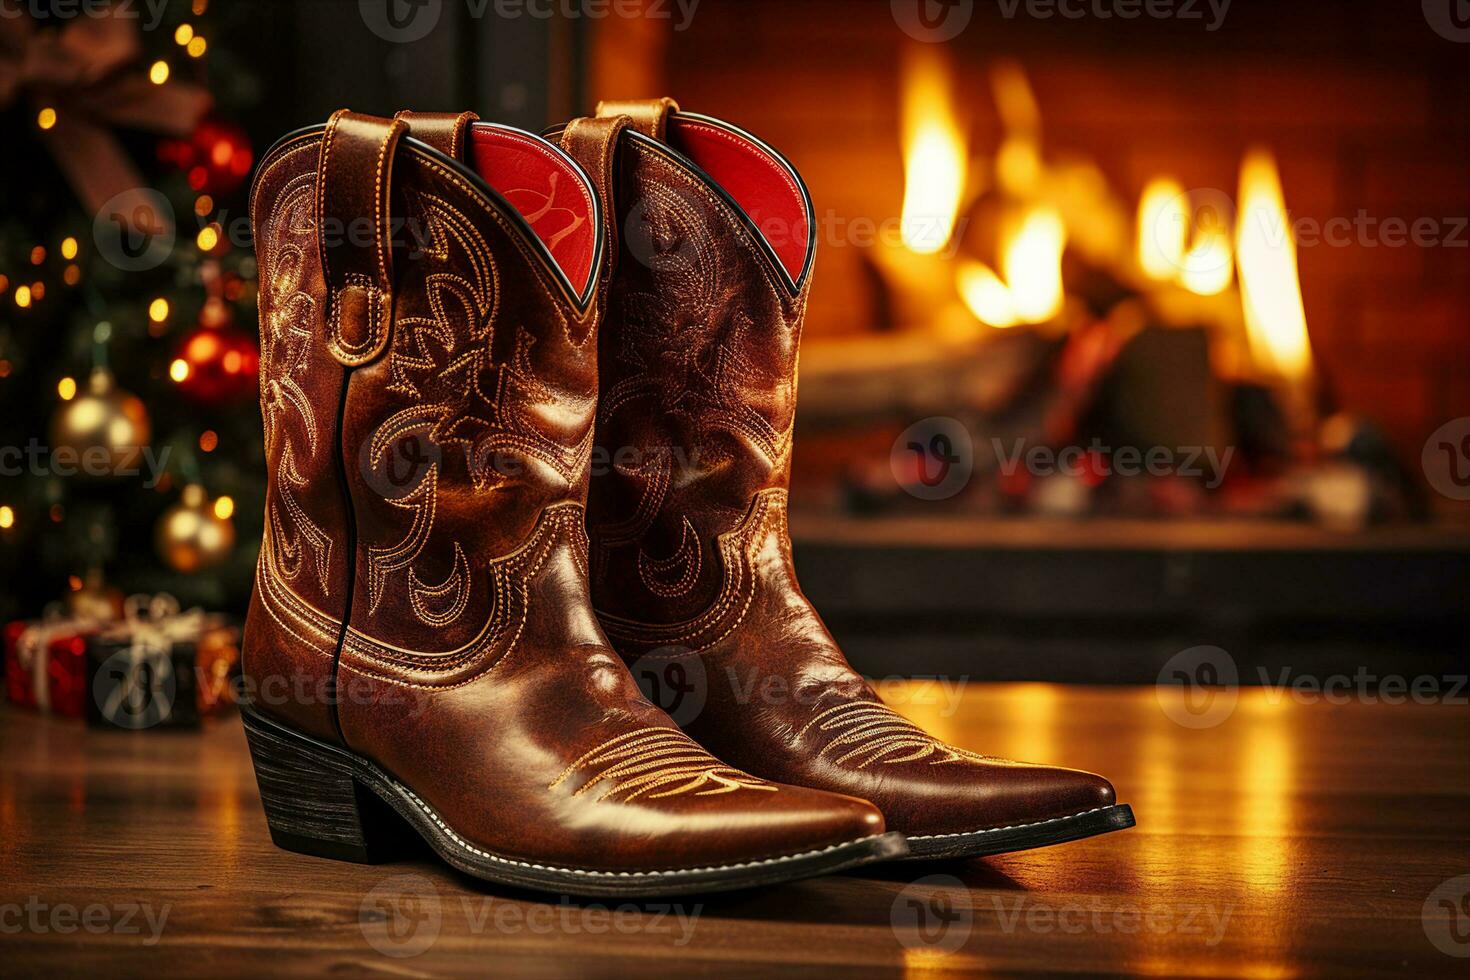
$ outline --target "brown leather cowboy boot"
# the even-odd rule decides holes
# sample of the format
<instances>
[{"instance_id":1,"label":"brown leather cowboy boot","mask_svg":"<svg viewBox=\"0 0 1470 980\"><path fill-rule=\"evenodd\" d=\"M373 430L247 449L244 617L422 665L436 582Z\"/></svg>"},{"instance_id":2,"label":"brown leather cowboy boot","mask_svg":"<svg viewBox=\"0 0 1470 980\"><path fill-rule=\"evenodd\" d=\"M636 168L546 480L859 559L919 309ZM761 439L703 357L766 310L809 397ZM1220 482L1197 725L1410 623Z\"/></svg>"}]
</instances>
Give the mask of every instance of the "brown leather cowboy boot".
<instances>
[{"instance_id":1,"label":"brown leather cowboy boot","mask_svg":"<svg viewBox=\"0 0 1470 980\"><path fill-rule=\"evenodd\" d=\"M619 145L618 178L609 208L623 234L601 344L602 390L596 437L598 458L610 464L594 475L589 502L594 602L605 631L646 689L703 745L721 758L766 778L848 794L876 802L891 828L905 833L914 857L950 857L999 853L1071 840L1133 825L1133 817L1105 779L1085 772L1002 760L944 744L890 710L846 660L795 580L786 517L798 347L815 240L811 201L793 166L759 140L724 122L682 112L668 99L599 105L599 116L628 115L634 123Z\"/></svg>"},{"instance_id":2,"label":"brown leather cowboy boot","mask_svg":"<svg viewBox=\"0 0 1470 980\"><path fill-rule=\"evenodd\" d=\"M717 761L646 700L597 627L586 580L585 495L597 392L596 333L606 228L591 178L563 151L533 135L460 117L384 119L344 112L280 141L261 163L251 201L262 290L262 399L269 470L267 525L245 639L246 727L272 838L286 849L352 860L374 860L413 828L452 866L497 883L590 895L654 895L744 887L831 871L905 852L873 806L860 800L767 782ZM565 139L595 165L621 125L589 122Z\"/></svg>"}]
</instances>

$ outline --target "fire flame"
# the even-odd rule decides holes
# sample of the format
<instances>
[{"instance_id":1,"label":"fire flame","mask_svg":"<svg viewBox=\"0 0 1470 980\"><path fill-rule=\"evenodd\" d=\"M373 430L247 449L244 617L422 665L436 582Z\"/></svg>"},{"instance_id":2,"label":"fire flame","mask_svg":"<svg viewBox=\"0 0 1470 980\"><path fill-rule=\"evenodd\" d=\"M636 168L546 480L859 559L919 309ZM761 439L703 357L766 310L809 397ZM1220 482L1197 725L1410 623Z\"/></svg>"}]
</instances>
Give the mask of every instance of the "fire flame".
<instances>
[{"instance_id":1,"label":"fire flame","mask_svg":"<svg viewBox=\"0 0 1470 980\"><path fill-rule=\"evenodd\" d=\"M1005 278L1003 282L990 267L981 262L971 261L962 264L957 273L956 284L965 303L978 320L994 327L1003 328L1021 324L1037 324L1052 320L1061 312L1064 302L1061 263L1067 236L1060 212L1049 206L1031 207L1003 238L1001 265Z\"/></svg>"},{"instance_id":2,"label":"fire flame","mask_svg":"<svg viewBox=\"0 0 1470 980\"><path fill-rule=\"evenodd\" d=\"M967 136L954 103L949 66L931 46L924 46L924 50L911 53L905 62L902 107L902 138L905 186L900 229L904 245L917 254L933 254L946 247L952 236L967 181Z\"/></svg>"},{"instance_id":3,"label":"fire flame","mask_svg":"<svg viewBox=\"0 0 1470 980\"><path fill-rule=\"evenodd\" d=\"M1233 276L1233 261L1231 241L1222 216L1213 222L1197 228L1191 249L1184 257L1178 280L1186 289L1203 296L1219 295L1229 287Z\"/></svg>"},{"instance_id":4,"label":"fire flame","mask_svg":"<svg viewBox=\"0 0 1470 980\"><path fill-rule=\"evenodd\" d=\"M1295 243L1275 161L1267 150L1251 150L1242 162L1236 233L1240 284L1249 346L1257 366L1286 379L1302 379L1311 373L1312 359L1299 278Z\"/></svg>"},{"instance_id":5,"label":"fire flame","mask_svg":"<svg viewBox=\"0 0 1470 980\"><path fill-rule=\"evenodd\" d=\"M1218 295L1229 287L1233 272L1232 245L1224 217L1207 205L1195 216L1192 239L1190 197L1180 184L1168 177L1158 177L1148 183L1140 199L1138 214L1137 260L1145 275L1156 281L1175 281L1192 292L1206 296Z\"/></svg>"},{"instance_id":6,"label":"fire flame","mask_svg":"<svg viewBox=\"0 0 1470 980\"><path fill-rule=\"evenodd\" d=\"M1139 264L1149 278L1159 281L1170 281L1178 275L1183 264L1189 227L1189 219L1184 188L1172 179L1161 177L1148 182L1140 199L1137 222L1138 229L1137 254Z\"/></svg>"}]
</instances>

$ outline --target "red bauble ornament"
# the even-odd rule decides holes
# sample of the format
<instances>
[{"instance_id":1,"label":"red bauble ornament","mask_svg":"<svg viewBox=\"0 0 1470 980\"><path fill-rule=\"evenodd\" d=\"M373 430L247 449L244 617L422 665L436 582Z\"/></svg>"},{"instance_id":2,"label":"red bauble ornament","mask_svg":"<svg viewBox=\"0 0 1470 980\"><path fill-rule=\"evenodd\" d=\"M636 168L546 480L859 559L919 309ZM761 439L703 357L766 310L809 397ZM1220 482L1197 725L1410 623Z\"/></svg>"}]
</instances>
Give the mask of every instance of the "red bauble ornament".
<instances>
[{"instance_id":1,"label":"red bauble ornament","mask_svg":"<svg viewBox=\"0 0 1470 980\"><path fill-rule=\"evenodd\" d=\"M228 194L240 185L249 174L253 161L253 151L242 128L233 123L209 117L199 124L188 139L170 139L161 141L157 149L160 159L175 166L186 174L189 184L196 192L217 195Z\"/></svg>"},{"instance_id":2,"label":"red bauble ornament","mask_svg":"<svg viewBox=\"0 0 1470 980\"><path fill-rule=\"evenodd\" d=\"M179 371L177 363L171 371L181 390L191 399L204 404L219 404L234 401L256 390L259 364L259 350L253 337L233 325L227 318L222 322L217 321L219 314L210 312L211 299L201 317L201 325L185 338L175 357L185 365L186 371Z\"/></svg>"}]
</instances>

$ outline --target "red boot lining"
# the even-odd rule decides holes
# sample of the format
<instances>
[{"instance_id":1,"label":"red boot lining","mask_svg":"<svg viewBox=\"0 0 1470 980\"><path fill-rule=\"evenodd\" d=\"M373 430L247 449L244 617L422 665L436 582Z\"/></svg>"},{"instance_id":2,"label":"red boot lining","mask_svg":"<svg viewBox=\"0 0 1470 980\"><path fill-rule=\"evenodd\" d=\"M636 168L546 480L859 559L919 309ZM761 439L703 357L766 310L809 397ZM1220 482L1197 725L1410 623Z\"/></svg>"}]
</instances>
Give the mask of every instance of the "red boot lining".
<instances>
[{"instance_id":1,"label":"red boot lining","mask_svg":"<svg viewBox=\"0 0 1470 980\"><path fill-rule=\"evenodd\" d=\"M668 142L702 169L730 195L760 231L793 282L799 282L807 262L811 230L806 196L785 164L764 148L736 133L704 120L676 114L669 117Z\"/></svg>"},{"instance_id":2,"label":"red boot lining","mask_svg":"<svg viewBox=\"0 0 1470 980\"><path fill-rule=\"evenodd\" d=\"M592 191L576 168L549 145L528 134L484 123L472 125L468 161L482 178L514 206L543 244L578 294L584 295L596 270L594 266L597 239Z\"/></svg>"}]
</instances>

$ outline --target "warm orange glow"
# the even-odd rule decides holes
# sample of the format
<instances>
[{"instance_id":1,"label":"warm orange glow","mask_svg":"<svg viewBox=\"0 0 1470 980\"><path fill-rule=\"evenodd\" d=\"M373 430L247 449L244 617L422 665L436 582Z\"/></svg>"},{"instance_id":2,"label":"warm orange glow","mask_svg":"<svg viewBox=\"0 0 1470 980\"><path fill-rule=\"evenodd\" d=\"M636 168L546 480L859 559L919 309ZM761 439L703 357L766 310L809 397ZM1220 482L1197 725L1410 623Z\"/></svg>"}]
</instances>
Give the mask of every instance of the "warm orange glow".
<instances>
[{"instance_id":1,"label":"warm orange glow","mask_svg":"<svg viewBox=\"0 0 1470 980\"><path fill-rule=\"evenodd\" d=\"M972 313L983 323L998 328L1047 322L1061 313L1064 301L1061 261L1066 241L1066 230L1060 214L1051 207L1038 206L1030 209L1003 234L1001 266L1004 280L982 262L965 262L957 271L956 284L962 298Z\"/></svg>"},{"instance_id":2,"label":"warm orange glow","mask_svg":"<svg viewBox=\"0 0 1470 980\"><path fill-rule=\"evenodd\" d=\"M1312 360L1298 273L1296 247L1275 161L1269 152L1257 149L1248 153L1242 165L1236 235L1240 284L1250 351L1258 367L1284 379L1301 379L1310 374Z\"/></svg>"},{"instance_id":3,"label":"warm orange glow","mask_svg":"<svg viewBox=\"0 0 1470 980\"><path fill-rule=\"evenodd\" d=\"M208 47L205 38L196 34L189 42L186 48L187 53L192 57L197 58L202 56Z\"/></svg>"},{"instance_id":4,"label":"warm orange glow","mask_svg":"<svg viewBox=\"0 0 1470 980\"><path fill-rule=\"evenodd\" d=\"M1026 75L1018 63L1007 60L998 62L991 70L991 85L995 101L1006 135L996 154L995 167L997 182L1002 190L1015 196L1028 196L1035 190L1043 174L1040 143L1041 135L1041 121L1039 105Z\"/></svg>"},{"instance_id":5,"label":"warm orange glow","mask_svg":"<svg viewBox=\"0 0 1470 980\"><path fill-rule=\"evenodd\" d=\"M201 332L193 337L188 343L185 354L187 358L193 362L202 362L211 359L219 350L220 342L214 333L205 333Z\"/></svg>"},{"instance_id":6,"label":"warm orange glow","mask_svg":"<svg viewBox=\"0 0 1470 980\"><path fill-rule=\"evenodd\" d=\"M1060 214L1050 206L1031 209L1004 251L1002 268L1018 313L1022 320L1029 323L1040 323L1051 319L1061 312L1064 298L1061 263L1066 240L1066 230Z\"/></svg>"},{"instance_id":7,"label":"warm orange glow","mask_svg":"<svg viewBox=\"0 0 1470 980\"><path fill-rule=\"evenodd\" d=\"M170 311L170 307L167 299L160 297L154 299L149 306L149 318L154 322L162 322L168 319Z\"/></svg>"},{"instance_id":8,"label":"warm orange glow","mask_svg":"<svg viewBox=\"0 0 1470 980\"><path fill-rule=\"evenodd\" d=\"M219 243L219 232L216 225L210 224L201 229L198 234L196 242L199 249L205 252L209 252L216 248Z\"/></svg>"},{"instance_id":9,"label":"warm orange glow","mask_svg":"<svg viewBox=\"0 0 1470 980\"><path fill-rule=\"evenodd\" d=\"M1150 180L1140 198L1137 219L1137 259L1145 275L1157 281L1170 281L1180 274L1189 233L1189 216L1185 189L1167 176Z\"/></svg>"},{"instance_id":10,"label":"warm orange glow","mask_svg":"<svg viewBox=\"0 0 1470 980\"><path fill-rule=\"evenodd\" d=\"M960 266L956 279L957 287L964 302L974 316L983 323L993 327L1006 328L1017 325L1020 321L1008 289L990 267L981 262L967 261Z\"/></svg>"},{"instance_id":11,"label":"warm orange glow","mask_svg":"<svg viewBox=\"0 0 1470 980\"><path fill-rule=\"evenodd\" d=\"M951 239L967 182L967 136L955 107L950 67L932 45L910 54L904 64L902 107L902 138L905 184L900 233L905 246L915 253L930 254L940 251Z\"/></svg>"},{"instance_id":12,"label":"warm orange glow","mask_svg":"<svg viewBox=\"0 0 1470 980\"><path fill-rule=\"evenodd\" d=\"M9 505L4 506L0 506L0 529L9 529L13 527L15 522L15 516L14 511Z\"/></svg>"},{"instance_id":13,"label":"warm orange glow","mask_svg":"<svg viewBox=\"0 0 1470 980\"><path fill-rule=\"evenodd\" d=\"M176 382L183 382L188 378L190 371L190 367L187 361L180 358L171 362L169 370L169 374L171 379Z\"/></svg>"},{"instance_id":14,"label":"warm orange glow","mask_svg":"<svg viewBox=\"0 0 1470 980\"><path fill-rule=\"evenodd\" d=\"M1179 280L1184 287L1199 295L1210 296L1225 292L1233 279L1233 255L1229 234L1221 217L1197 226L1192 246L1184 258Z\"/></svg>"},{"instance_id":15,"label":"warm orange glow","mask_svg":"<svg viewBox=\"0 0 1470 980\"><path fill-rule=\"evenodd\" d=\"M14 301L19 308L26 308L30 306L32 301L31 288L27 285L22 284L16 288L14 295Z\"/></svg>"},{"instance_id":16,"label":"warm orange glow","mask_svg":"<svg viewBox=\"0 0 1470 980\"><path fill-rule=\"evenodd\" d=\"M221 496L214 501L213 510L216 517L222 520L228 520L232 515L235 508L234 502L230 496Z\"/></svg>"},{"instance_id":17,"label":"warm orange glow","mask_svg":"<svg viewBox=\"0 0 1470 980\"><path fill-rule=\"evenodd\" d=\"M168 80L170 73L170 68L167 62L159 60L153 63L149 70L149 78L152 83L156 85L162 85Z\"/></svg>"},{"instance_id":18,"label":"warm orange glow","mask_svg":"<svg viewBox=\"0 0 1470 980\"><path fill-rule=\"evenodd\" d=\"M177 27L174 36L175 42L180 46L185 46L194 38L194 31L192 25L188 23L183 23Z\"/></svg>"},{"instance_id":19,"label":"warm orange glow","mask_svg":"<svg viewBox=\"0 0 1470 980\"><path fill-rule=\"evenodd\" d=\"M57 386L58 395L62 401L68 401L75 397L78 389L77 384L74 378L68 376L60 379Z\"/></svg>"},{"instance_id":20,"label":"warm orange glow","mask_svg":"<svg viewBox=\"0 0 1470 980\"><path fill-rule=\"evenodd\" d=\"M63 239L60 245L60 250L63 258L67 260L75 259L78 253L79 248L77 238L69 236Z\"/></svg>"},{"instance_id":21,"label":"warm orange glow","mask_svg":"<svg viewBox=\"0 0 1470 980\"><path fill-rule=\"evenodd\" d=\"M37 118L37 124L40 129L45 130L50 130L57 124L57 113L55 109L51 107L44 107L39 112Z\"/></svg>"}]
</instances>

